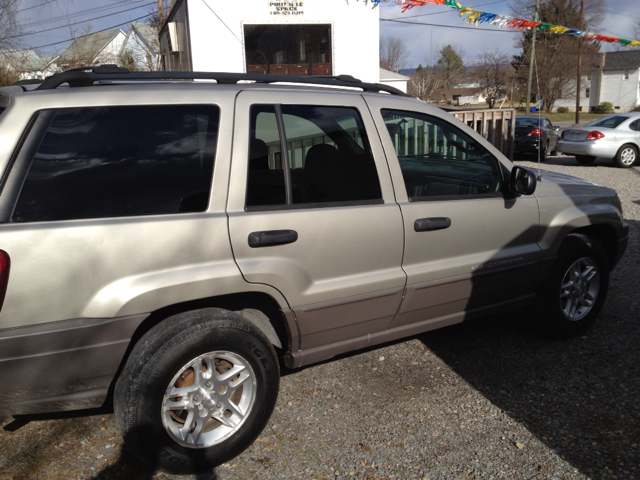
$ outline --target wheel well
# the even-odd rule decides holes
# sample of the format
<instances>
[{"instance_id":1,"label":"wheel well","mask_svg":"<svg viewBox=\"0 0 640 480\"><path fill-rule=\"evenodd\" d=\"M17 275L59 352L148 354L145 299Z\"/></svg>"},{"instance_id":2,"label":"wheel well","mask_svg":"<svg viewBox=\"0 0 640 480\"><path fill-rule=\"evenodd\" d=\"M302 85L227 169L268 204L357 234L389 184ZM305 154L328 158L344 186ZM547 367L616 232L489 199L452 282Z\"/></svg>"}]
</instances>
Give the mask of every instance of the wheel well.
<instances>
[{"instance_id":1,"label":"wheel well","mask_svg":"<svg viewBox=\"0 0 640 480\"><path fill-rule=\"evenodd\" d=\"M614 267L618 258L618 245L616 233L613 227L609 225L593 225L585 227L576 230L571 233L589 236L596 239L602 246L607 256L611 270Z\"/></svg>"},{"instance_id":2,"label":"wheel well","mask_svg":"<svg viewBox=\"0 0 640 480\"><path fill-rule=\"evenodd\" d=\"M278 356L283 356L290 343L290 336L286 322L278 304L273 298L266 294L257 292L240 293L206 298L170 305L153 312L140 324L133 335L116 374L111 383L105 404L112 402L115 385L133 349L139 340L152 328L167 318L180 313L204 308L215 307L233 311L252 309L260 311L267 317L277 336L283 348L274 347Z\"/></svg>"}]
</instances>

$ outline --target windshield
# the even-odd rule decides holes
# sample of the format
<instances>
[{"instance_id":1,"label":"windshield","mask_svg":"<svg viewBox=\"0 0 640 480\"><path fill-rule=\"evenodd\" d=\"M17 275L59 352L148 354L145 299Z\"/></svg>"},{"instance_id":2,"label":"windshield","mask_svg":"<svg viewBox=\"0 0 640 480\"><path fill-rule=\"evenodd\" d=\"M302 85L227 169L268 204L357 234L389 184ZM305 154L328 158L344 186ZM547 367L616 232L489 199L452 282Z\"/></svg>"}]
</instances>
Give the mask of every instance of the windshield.
<instances>
[{"instance_id":1,"label":"windshield","mask_svg":"<svg viewBox=\"0 0 640 480\"><path fill-rule=\"evenodd\" d=\"M594 120L586 124L585 126L595 126L611 128L615 128L628 119L628 117L624 116L610 116L612 117L607 117Z\"/></svg>"},{"instance_id":2,"label":"windshield","mask_svg":"<svg viewBox=\"0 0 640 480\"><path fill-rule=\"evenodd\" d=\"M539 127L542 119L537 117L519 117L521 118L516 118L516 126L519 127Z\"/></svg>"}]
</instances>

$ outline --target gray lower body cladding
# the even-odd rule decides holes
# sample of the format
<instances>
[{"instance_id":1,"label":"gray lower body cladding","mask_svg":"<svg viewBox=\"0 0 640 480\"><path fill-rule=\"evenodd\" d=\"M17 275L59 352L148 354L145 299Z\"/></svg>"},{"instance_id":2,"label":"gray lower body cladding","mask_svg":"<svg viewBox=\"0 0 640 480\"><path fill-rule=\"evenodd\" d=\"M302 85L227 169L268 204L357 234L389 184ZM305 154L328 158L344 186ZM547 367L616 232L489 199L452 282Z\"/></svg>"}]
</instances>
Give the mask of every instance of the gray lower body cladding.
<instances>
[{"instance_id":1,"label":"gray lower body cladding","mask_svg":"<svg viewBox=\"0 0 640 480\"><path fill-rule=\"evenodd\" d=\"M111 319L75 319L37 325L0 330L0 396L3 400L0 404L0 414L30 414L53 411L60 411L99 407L104 402L110 385L120 365L135 330L149 314L141 314Z\"/></svg>"}]
</instances>

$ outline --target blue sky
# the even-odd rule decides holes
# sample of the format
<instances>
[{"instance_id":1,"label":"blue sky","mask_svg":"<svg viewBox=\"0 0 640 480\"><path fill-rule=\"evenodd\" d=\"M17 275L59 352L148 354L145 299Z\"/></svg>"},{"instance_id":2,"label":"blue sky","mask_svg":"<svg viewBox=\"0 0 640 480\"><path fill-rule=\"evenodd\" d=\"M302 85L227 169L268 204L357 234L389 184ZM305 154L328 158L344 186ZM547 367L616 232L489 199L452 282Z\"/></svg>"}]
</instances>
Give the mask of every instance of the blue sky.
<instances>
[{"instance_id":1,"label":"blue sky","mask_svg":"<svg viewBox=\"0 0 640 480\"><path fill-rule=\"evenodd\" d=\"M403 14L400 7L389 2L382 7L380 19L398 19L407 21L445 25L445 27L437 26L415 25L385 21L381 21L381 34L404 38L412 52L408 65L413 66L431 64L430 59L437 56L438 45L456 44L463 49L466 62L472 63L483 50L492 50L512 55L521 50L517 44L522 35L518 31L495 27L484 24L477 27L465 23L451 7L430 4L423 7L414 7ZM606 14L599 26L594 29L594 33L630 39L640 40L634 37L634 25L640 18L640 0L606 0ZM489 13L511 15L509 1L483 0L457 0L465 6Z\"/></svg>"},{"instance_id":2,"label":"blue sky","mask_svg":"<svg viewBox=\"0 0 640 480\"><path fill-rule=\"evenodd\" d=\"M455 43L463 48L465 60L471 64L483 50L495 50L511 55L518 51L517 44L520 34L510 30L484 25L477 27L465 23L452 8L433 4L414 8L402 14L400 7L391 2L380 5L381 34L396 36L405 40L411 52L408 66L430 63L430 59L437 54L437 47ZM38 48L42 54L51 55L62 52L70 43L72 32L78 35L88 30L92 32L113 27L127 29L127 24L150 13L157 4L157 0L20 0L20 20L26 31L34 33L21 38L24 48ZM640 40L634 37L634 25L640 18L640 0L606 0L606 15L595 33ZM509 0L462 0L463 5L483 11L500 14L510 14ZM371 2L366 7L363 0L349 0L352 8L371 8ZM416 25L386 21L382 19L393 19L432 24L436 25ZM243 2L241 0L212 0L212 4L221 1Z\"/></svg>"}]
</instances>

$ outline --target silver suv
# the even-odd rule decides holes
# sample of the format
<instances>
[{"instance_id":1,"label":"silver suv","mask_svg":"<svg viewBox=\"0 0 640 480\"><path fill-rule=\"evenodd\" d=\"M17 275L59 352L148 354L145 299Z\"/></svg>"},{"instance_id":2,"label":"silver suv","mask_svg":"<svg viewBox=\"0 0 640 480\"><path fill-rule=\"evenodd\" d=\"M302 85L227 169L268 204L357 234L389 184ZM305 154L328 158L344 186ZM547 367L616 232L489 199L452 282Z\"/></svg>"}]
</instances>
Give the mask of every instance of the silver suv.
<instances>
[{"instance_id":1,"label":"silver suv","mask_svg":"<svg viewBox=\"0 0 640 480\"><path fill-rule=\"evenodd\" d=\"M111 400L125 443L147 462L179 473L209 469L237 455L259 435L275 406L279 383L279 361L294 369L343 353L526 305L534 323L548 334L565 337L582 333L596 318L605 300L610 272L626 250L628 231L616 191L564 175L534 172L514 165L480 135L447 113L382 85L362 83L350 77L323 78L181 72L138 73L109 66L66 72L45 80L34 92L18 86L0 90L0 293L4 301L0 316L0 413L12 415L96 407Z\"/></svg>"}]
</instances>

